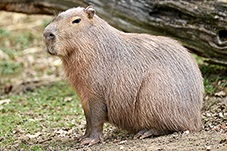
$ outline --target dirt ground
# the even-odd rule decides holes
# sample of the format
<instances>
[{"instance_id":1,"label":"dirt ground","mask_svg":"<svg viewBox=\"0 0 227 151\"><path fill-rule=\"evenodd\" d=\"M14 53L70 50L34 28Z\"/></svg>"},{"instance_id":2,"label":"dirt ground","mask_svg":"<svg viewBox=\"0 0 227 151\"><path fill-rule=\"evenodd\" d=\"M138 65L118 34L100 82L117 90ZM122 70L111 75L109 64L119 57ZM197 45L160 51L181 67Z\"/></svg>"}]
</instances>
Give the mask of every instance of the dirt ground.
<instances>
[{"instance_id":1,"label":"dirt ground","mask_svg":"<svg viewBox=\"0 0 227 151\"><path fill-rule=\"evenodd\" d=\"M113 135L106 138L104 143L95 145L90 147L87 146L83 147L79 146L79 143L75 140L66 139L58 140L54 143L48 144L49 142L42 144L46 151L59 150L65 150L72 151L76 150L81 151L117 151L121 150L126 151L168 151L172 150L187 151L208 151L212 150L217 151L226 151L227 145L226 137L226 133L217 132L213 131L203 131L198 133L182 134L173 134L165 136L155 137L157 138L151 138L140 140L133 140L131 135L126 135L117 139L113 138L117 136ZM17 150L17 148L10 148L13 150Z\"/></svg>"},{"instance_id":2,"label":"dirt ground","mask_svg":"<svg viewBox=\"0 0 227 151\"><path fill-rule=\"evenodd\" d=\"M202 116L203 116L204 129L201 132L193 133L186 131L182 133L174 133L169 135L149 138L140 140L138 139L133 139L133 135L109 125L106 125L104 129L104 139L103 143L97 144L93 146L80 146L80 142L76 139L83 134L85 129L84 130L85 120L80 123L76 123L74 127L70 129L56 129L52 129L44 130L28 137L28 136L19 131L14 133L17 140L11 145L2 150L10 150L17 151L20 147L22 142L28 146L41 146L44 150L49 151L59 151L57 150L72 151L76 150L83 151L116 151L120 150L127 151L169 151L173 150L186 151L227 151L227 120L226 116L227 110L227 97L221 99L216 97L210 97L205 99L207 99L204 107ZM205 110L205 109L209 106L209 110Z\"/></svg>"},{"instance_id":3,"label":"dirt ground","mask_svg":"<svg viewBox=\"0 0 227 151\"><path fill-rule=\"evenodd\" d=\"M105 150L116 151L120 150L127 151L145 151L149 150L160 151L178 150L187 151L197 151L201 150L206 151L227 151L227 102L226 89L217 91L216 95L206 95L204 98L204 106L202 110L202 114L204 126L203 130L201 132L191 133L187 131L182 133L174 133L169 135L144 139L143 140L133 139L133 135L108 125L104 128L104 142L90 147L86 146L81 146L76 138L83 134L85 121L78 123L71 129L51 129L47 131L41 131L39 134L28 137L23 136L19 130L15 133L14 137L18 139L13 144L0 149L1 150L26 150L20 147L21 142L28 145L32 146L36 145L41 146L47 151L60 150L65 150L96 151L107 151ZM28 53L36 53L41 57L28 56L31 57L24 60L33 64L27 63L29 68L25 69L26 73L19 77L20 81L27 80L28 75L39 82L39 79L50 78L59 80L59 70L61 70L58 59L49 57L45 54L45 58L38 52L43 51L42 39L38 39L32 47L31 45L31 49L27 48L22 50L26 56L27 55L26 51L31 51ZM10 17L16 20L24 19L26 22L20 22L15 26L4 23L1 24L1 28L5 28L9 30L23 30L27 21L28 27L32 22L34 27L30 28L37 28L34 26L40 26L43 30L43 25L39 21L40 17L36 16L16 15L13 13L9 13L1 12L1 17L3 20L4 16L10 20ZM41 65L42 70L53 68L52 70L53 74L46 74L45 76L41 76L39 71L33 70L34 65L38 66ZM36 29L31 29L37 34L43 34L36 31ZM48 19L51 17L43 17L40 19ZM24 61L23 59L19 59L20 63ZM14 82L16 78L10 79ZM39 74L38 79L36 74ZM21 54L19 58L23 57ZM225 70L225 75L227 76L226 72ZM225 92L224 93L217 93L220 92ZM37 37L41 38L42 36ZM42 63L46 62L46 64Z\"/></svg>"}]
</instances>

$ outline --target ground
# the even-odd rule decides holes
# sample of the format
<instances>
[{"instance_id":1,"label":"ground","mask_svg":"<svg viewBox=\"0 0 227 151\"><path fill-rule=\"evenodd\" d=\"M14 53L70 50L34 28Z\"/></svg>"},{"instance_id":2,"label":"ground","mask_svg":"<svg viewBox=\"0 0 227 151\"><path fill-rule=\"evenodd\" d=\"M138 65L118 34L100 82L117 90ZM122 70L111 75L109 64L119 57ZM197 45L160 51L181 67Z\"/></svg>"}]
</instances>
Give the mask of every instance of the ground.
<instances>
[{"instance_id":1,"label":"ground","mask_svg":"<svg viewBox=\"0 0 227 151\"><path fill-rule=\"evenodd\" d=\"M92 146L80 146L79 142L77 138L83 134L85 129L85 121L80 102L78 98L65 80L60 60L58 58L48 55L45 51L44 45L42 41L42 32L45 26L51 21L52 17L48 16L30 16L21 14L13 13L0 12L0 19L4 22L0 22L0 120L0 150L4 151L31 150L35 151L70 150L132 150L136 151L149 150L196 150L215 150L222 151L227 150L227 78L227 69L219 66L206 64L202 58L194 56L198 62L204 78L205 93L202 111L202 115L204 127L201 132L193 133L186 131L182 133L174 133L169 135L144 139L143 140L133 139L133 134L118 129L108 124L105 124L104 133L104 139L103 143Z\"/></svg>"}]
</instances>

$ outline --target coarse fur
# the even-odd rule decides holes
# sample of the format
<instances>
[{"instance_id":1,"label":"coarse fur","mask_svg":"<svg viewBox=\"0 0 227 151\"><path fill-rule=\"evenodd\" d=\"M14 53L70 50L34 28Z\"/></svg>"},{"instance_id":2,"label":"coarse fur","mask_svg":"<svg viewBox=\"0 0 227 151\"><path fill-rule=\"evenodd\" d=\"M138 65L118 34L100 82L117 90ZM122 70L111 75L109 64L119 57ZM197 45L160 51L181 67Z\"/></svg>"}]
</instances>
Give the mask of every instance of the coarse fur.
<instances>
[{"instance_id":1,"label":"coarse fur","mask_svg":"<svg viewBox=\"0 0 227 151\"><path fill-rule=\"evenodd\" d=\"M144 130L156 130L157 135L177 131L197 131L201 129L201 111L203 96L203 80L201 74L197 65L187 50L176 41L170 38L159 36L154 36L146 34L126 33L117 30L96 15L89 17L84 8L83 7L73 8L59 14L52 23L47 26L44 33L53 33L56 37L52 40L45 40L47 47L49 53L59 56L62 60L67 77L81 99L87 122L86 138L90 136L93 128L97 125L101 125L99 129L102 131L103 123L108 121L118 127L135 133ZM73 19L80 18L80 22L76 24L72 24Z\"/></svg>"}]
</instances>

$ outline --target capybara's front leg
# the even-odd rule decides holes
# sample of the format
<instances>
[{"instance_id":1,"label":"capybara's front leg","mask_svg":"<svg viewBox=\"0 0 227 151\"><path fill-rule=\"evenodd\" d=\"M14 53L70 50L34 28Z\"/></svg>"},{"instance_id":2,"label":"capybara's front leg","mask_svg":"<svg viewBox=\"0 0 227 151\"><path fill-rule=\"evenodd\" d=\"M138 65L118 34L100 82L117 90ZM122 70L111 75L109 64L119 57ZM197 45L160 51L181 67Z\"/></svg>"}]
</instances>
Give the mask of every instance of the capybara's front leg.
<instances>
[{"instance_id":1,"label":"capybara's front leg","mask_svg":"<svg viewBox=\"0 0 227 151\"><path fill-rule=\"evenodd\" d=\"M86 121L86 131L84 136L82 136L81 146L82 145L89 145L89 146L100 142L102 141L102 137L103 125L106 120L107 122L107 108L104 102L93 100L91 100L85 104L83 104L83 108L85 113Z\"/></svg>"},{"instance_id":2,"label":"capybara's front leg","mask_svg":"<svg viewBox=\"0 0 227 151\"><path fill-rule=\"evenodd\" d=\"M79 137L79 141L83 140L85 138L89 137L91 133L91 125L90 112L88 111L84 108L83 107L84 111L84 112L86 120L86 127L85 134L84 135Z\"/></svg>"}]
</instances>

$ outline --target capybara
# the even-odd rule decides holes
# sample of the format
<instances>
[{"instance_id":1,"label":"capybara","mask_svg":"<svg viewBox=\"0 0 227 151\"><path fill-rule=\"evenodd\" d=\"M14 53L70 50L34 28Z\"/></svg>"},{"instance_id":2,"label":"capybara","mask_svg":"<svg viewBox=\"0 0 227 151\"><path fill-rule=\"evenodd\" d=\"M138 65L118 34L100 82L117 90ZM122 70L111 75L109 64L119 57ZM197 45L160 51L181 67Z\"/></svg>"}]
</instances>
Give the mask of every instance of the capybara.
<instances>
[{"instance_id":1,"label":"capybara","mask_svg":"<svg viewBox=\"0 0 227 151\"><path fill-rule=\"evenodd\" d=\"M61 13L46 27L43 35L46 46L49 53L60 57L62 61L66 75L71 84L75 89L81 101L86 119L86 130L85 135L81 137L81 144L86 144L91 145L101 141L104 122L108 122L120 128L136 134L135 138L143 138L156 135L162 135L178 131L197 131L201 129L201 109L203 97L203 80L198 66L186 48L173 39L161 36L154 36L146 34L129 33L125 33L116 29L95 14L95 10L90 6L86 8L79 7L70 9Z\"/></svg>"}]
</instances>

